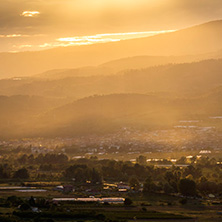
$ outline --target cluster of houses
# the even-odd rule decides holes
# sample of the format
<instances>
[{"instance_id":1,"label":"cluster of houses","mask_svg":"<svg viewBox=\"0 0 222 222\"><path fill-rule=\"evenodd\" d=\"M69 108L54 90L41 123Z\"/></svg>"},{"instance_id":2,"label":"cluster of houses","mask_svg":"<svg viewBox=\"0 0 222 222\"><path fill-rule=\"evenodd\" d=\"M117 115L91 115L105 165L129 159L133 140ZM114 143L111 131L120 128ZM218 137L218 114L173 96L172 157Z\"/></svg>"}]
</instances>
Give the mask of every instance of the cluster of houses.
<instances>
[{"instance_id":1,"label":"cluster of houses","mask_svg":"<svg viewBox=\"0 0 222 222\"><path fill-rule=\"evenodd\" d=\"M13 149L20 147L27 149L33 154L43 154L53 152L56 150L56 152L66 153L67 148L76 147L76 156L83 157L93 155L100 155L101 157L107 154L118 154L123 153L128 155L135 154L139 154L149 152L172 152L176 149L180 148L180 150L201 150L206 149L211 146L213 150L217 150L221 148L221 142L222 140L220 132L211 126L199 127L199 120L181 120L178 125L170 129L160 130L144 130L142 131L129 128L124 128L112 134L107 134L102 136L90 135L92 136L69 138L63 138L45 139L41 138L5 141L0 141L1 146ZM208 118L213 121L221 121L222 117L218 116ZM192 136L192 140L188 139Z\"/></svg>"},{"instance_id":2,"label":"cluster of houses","mask_svg":"<svg viewBox=\"0 0 222 222\"><path fill-rule=\"evenodd\" d=\"M131 188L128 184L121 182L117 184L112 184L104 183L104 190L117 190L119 192L126 192L130 190L131 190Z\"/></svg>"},{"instance_id":3,"label":"cluster of houses","mask_svg":"<svg viewBox=\"0 0 222 222\"><path fill-rule=\"evenodd\" d=\"M106 191L126 192L132 191L132 190L129 184L121 182L117 184L113 183L104 183L103 186L103 190ZM52 190L56 191L61 192L65 194L66 194L70 193L75 192L75 187L72 185L60 185L58 186L57 186ZM100 191L95 189L91 187L85 187L85 190L83 190L87 193L92 193L90 194L96 193L100 193Z\"/></svg>"}]
</instances>

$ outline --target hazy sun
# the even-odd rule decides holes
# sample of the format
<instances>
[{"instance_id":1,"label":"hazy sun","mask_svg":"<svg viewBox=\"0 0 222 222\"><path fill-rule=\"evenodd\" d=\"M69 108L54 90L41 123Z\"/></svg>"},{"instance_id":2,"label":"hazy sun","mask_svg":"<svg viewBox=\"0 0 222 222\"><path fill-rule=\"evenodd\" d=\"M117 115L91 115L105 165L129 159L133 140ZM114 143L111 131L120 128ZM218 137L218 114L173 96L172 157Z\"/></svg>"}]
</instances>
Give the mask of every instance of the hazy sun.
<instances>
[{"instance_id":1,"label":"hazy sun","mask_svg":"<svg viewBox=\"0 0 222 222\"><path fill-rule=\"evenodd\" d=\"M40 14L40 12L36 11L24 11L22 14L22 16L27 17L32 17L36 16Z\"/></svg>"}]
</instances>

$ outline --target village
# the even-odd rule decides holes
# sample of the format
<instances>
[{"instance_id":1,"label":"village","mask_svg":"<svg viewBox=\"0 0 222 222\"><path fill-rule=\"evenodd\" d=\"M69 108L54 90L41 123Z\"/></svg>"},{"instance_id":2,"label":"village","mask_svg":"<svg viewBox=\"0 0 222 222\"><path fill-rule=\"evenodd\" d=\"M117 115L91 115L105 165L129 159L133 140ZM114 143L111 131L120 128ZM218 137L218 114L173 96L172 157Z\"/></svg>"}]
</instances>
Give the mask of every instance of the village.
<instances>
[{"instance_id":1,"label":"village","mask_svg":"<svg viewBox=\"0 0 222 222\"><path fill-rule=\"evenodd\" d=\"M137 129L130 127L124 127L113 133L102 135L77 136L70 138L28 138L0 141L0 196L0 210L12 216L16 218L36 217L49 218L73 218L86 218L96 221L105 221L105 218L111 218L115 221L133 221L137 218L141 219L158 220L166 217L175 221L179 218L185 221L194 221L199 215L200 211L205 210L204 217L208 219L212 217L219 221L222 213L220 209L221 203L222 154L221 147L222 141L221 132L217 125L221 118L210 118L211 124L206 125L199 120L182 120L170 128L153 130ZM97 214L91 213L93 209Z\"/></svg>"},{"instance_id":2,"label":"village","mask_svg":"<svg viewBox=\"0 0 222 222\"><path fill-rule=\"evenodd\" d=\"M174 163L181 155L186 156L200 155L207 154L211 156L221 156L221 150L222 138L220 129L214 125L221 123L221 117L214 117L209 117L210 123L207 125L200 120L180 120L177 125L167 129L147 130L143 129L135 129L131 127L125 127L116 132L104 135L99 135L77 136L70 138L61 138L57 137L52 139L48 138L26 138L14 140L2 141L0 139L0 155L11 153L21 153L25 151L25 153L34 155L39 154L54 153L52 152L63 153L74 159L79 158L83 158L92 156L96 156L100 159L104 159L109 158L135 161L135 157L139 155L146 155L150 161L160 159L166 159Z\"/></svg>"}]
</instances>

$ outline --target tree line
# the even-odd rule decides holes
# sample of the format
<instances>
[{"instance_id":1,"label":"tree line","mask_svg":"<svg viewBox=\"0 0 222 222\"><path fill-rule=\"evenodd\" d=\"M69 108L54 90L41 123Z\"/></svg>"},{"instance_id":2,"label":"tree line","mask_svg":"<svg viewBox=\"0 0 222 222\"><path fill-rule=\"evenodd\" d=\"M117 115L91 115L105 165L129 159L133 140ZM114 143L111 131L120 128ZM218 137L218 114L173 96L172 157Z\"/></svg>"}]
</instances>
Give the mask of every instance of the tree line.
<instances>
[{"instance_id":1,"label":"tree line","mask_svg":"<svg viewBox=\"0 0 222 222\"><path fill-rule=\"evenodd\" d=\"M1 160L0 169L0 178L3 179L26 180L30 179L38 181L39 180L59 180L77 184L85 184L88 180L92 184L101 184L104 182L112 182L117 183L121 181L130 185L131 189L137 191L143 189L144 193L158 192L171 193L176 193L180 192L186 195L191 195L198 194L204 195L211 194L222 195L222 171L221 167L214 158L204 157L197 159L195 158L187 167L180 167L173 165L171 167L155 166L146 162L146 158L140 155L137 159L137 163L133 163L129 161L118 161L110 159L105 159L99 160L97 157L83 158L73 160L68 158L65 154L40 154L38 155L23 155L12 161ZM183 157L179 160L182 161Z\"/></svg>"}]
</instances>

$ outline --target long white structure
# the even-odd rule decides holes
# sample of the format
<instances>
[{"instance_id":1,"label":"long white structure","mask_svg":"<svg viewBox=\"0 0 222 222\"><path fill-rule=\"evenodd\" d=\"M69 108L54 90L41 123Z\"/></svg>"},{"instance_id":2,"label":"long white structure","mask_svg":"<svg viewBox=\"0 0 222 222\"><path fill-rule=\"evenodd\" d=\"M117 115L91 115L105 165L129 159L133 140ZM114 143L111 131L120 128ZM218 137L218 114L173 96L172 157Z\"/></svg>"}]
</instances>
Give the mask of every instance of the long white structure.
<instances>
[{"instance_id":1,"label":"long white structure","mask_svg":"<svg viewBox=\"0 0 222 222\"><path fill-rule=\"evenodd\" d=\"M125 199L126 198L113 197L101 198L90 197L86 198L53 198L53 201L59 202L63 201L67 201L82 202L91 202L108 203L124 203Z\"/></svg>"}]
</instances>

